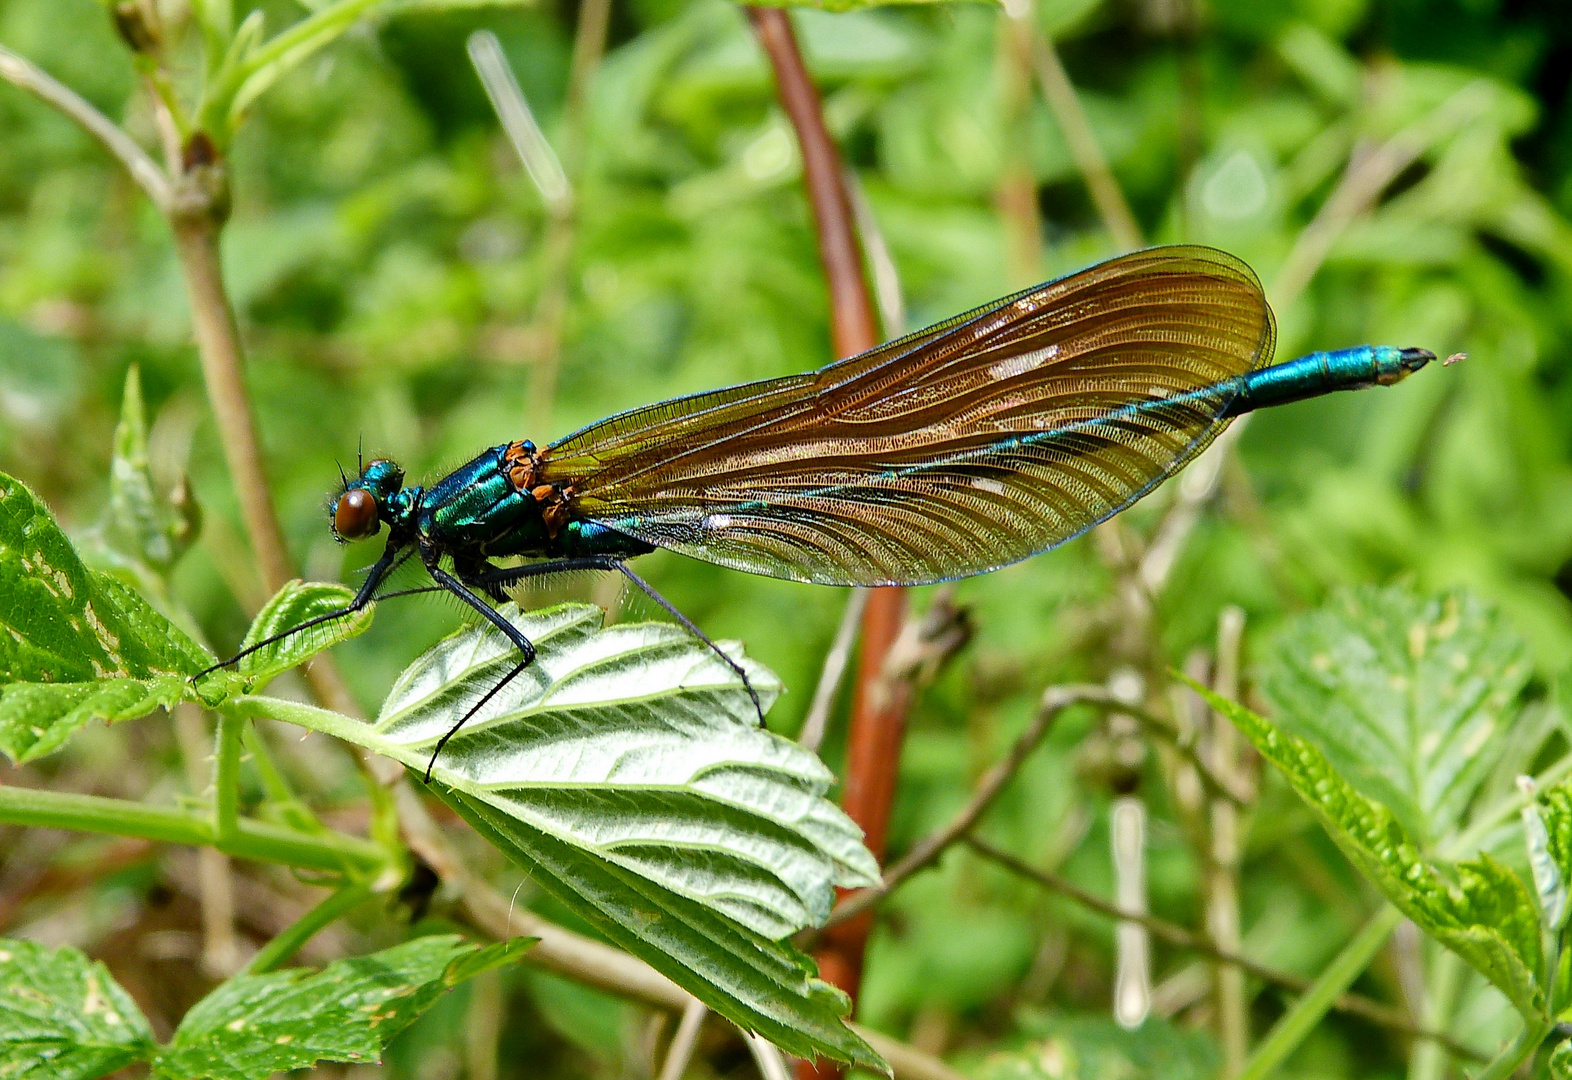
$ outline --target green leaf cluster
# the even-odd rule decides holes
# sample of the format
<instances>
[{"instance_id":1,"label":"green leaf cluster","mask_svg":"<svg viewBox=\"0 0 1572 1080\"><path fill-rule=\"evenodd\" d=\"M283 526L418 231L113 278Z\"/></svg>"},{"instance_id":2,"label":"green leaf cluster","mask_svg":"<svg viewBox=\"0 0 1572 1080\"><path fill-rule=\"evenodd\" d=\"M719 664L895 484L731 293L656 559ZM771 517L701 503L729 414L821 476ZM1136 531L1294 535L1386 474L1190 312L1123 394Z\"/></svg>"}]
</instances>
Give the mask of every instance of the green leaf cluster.
<instances>
[{"instance_id":1,"label":"green leaf cluster","mask_svg":"<svg viewBox=\"0 0 1572 1080\"><path fill-rule=\"evenodd\" d=\"M1540 940L1538 908L1533 894L1514 872L1487 855L1445 868L1426 858L1389 810L1358 792L1329 763L1325 754L1308 740L1287 733L1251 711L1197 686L1215 708L1224 713L1289 781L1351 861L1398 908L1424 930L1461 955L1495 985L1525 1014L1538 1016L1545 1011L1545 960Z\"/></svg>"},{"instance_id":2,"label":"green leaf cluster","mask_svg":"<svg viewBox=\"0 0 1572 1080\"><path fill-rule=\"evenodd\" d=\"M160 706L168 707L188 696L190 677L214 661L210 655L120 580L85 566L42 504L20 481L0 477L0 630L0 750L16 761L26 761L58 749L72 733L93 719L120 720L141 716Z\"/></svg>"},{"instance_id":3,"label":"green leaf cluster","mask_svg":"<svg viewBox=\"0 0 1572 1080\"><path fill-rule=\"evenodd\" d=\"M440 795L494 844L610 939L656 967L723 1015L791 1051L883 1068L882 1059L842 1023L851 1005L843 993L818 979L812 962L782 939L827 917L837 888L876 884L880 873L855 824L824 796L835 778L812 753L756 725L753 703L737 672L677 626L638 623L601 628L602 610L580 603L529 613L507 604L501 610L537 645L537 660L486 702L433 761L436 744L515 664L514 648L487 624L464 628L419 658L395 683L374 723L254 692L278 675L367 627L372 611L331 621L249 655L237 669L206 672L217 661L117 579L85 567L46 510L23 484L0 474L0 566L13 569L0 587L30 598L13 619L10 681L0 682L0 747L18 761L55 751L89 719L124 720L193 700L237 721L270 717L335 735L430 774ZM291 582L262 609L245 637L246 645L341 607L352 595L344 587ZM242 988L245 995L280 995L286 1003L328 993L329 983L295 984L281 977ZM732 649L767 707L780 691L773 674ZM235 994L221 989L186 1020L212 1035L208 1014L228 1016ZM298 1067L321 1047L308 1040L275 1053L277 1070ZM185 1063L206 1051L178 1042L163 1059Z\"/></svg>"},{"instance_id":4,"label":"green leaf cluster","mask_svg":"<svg viewBox=\"0 0 1572 1080\"><path fill-rule=\"evenodd\" d=\"M1525 811L1525 837L1535 888L1487 852L1456 862L1436 854L1459 844L1464 815L1499 755L1484 750L1493 740L1498 746L1528 675L1522 644L1489 608L1465 594L1424 597L1402 587L1350 591L1293 624L1282 634L1263 683L1281 710L1277 723L1193 684L1283 775L1357 869L1420 929L1460 956L1506 996L1530 1025L1547 1024L1566 995L1559 962L1566 904L1572 790L1564 783L1545 792L1543 806Z\"/></svg>"},{"instance_id":5,"label":"green leaf cluster","mask_svg":"<svg viewBox=\"0 0 1572 1080\"><path fill-rule=\"evenodd\" d=\"M880 1058L840 1022L851 1004L839 990L817 979L813 963L781 939L825 920L838 887L876 884L879 872L854 823L824 797L834 777L808 750L757 726L752 702L735 671L674 625L637 623L601 628L602 610L578 603L527 613L508 603L500 610L537 646L537 660L482 707L432 760L435 745L517 662L511 646L486 626L468 627L447 638L404 671L372 724L347 721L322 710L276 699L250 698L235 706L246 715L268 715L332 733L431 775L440 795L482 835L532 873L534 879L619 945L651 963L722 1015L794 1053L882 1066ZM767 707L780 690L772 674L739 656Z\"/></svg>"},{"instance_id":6,"label":"green leaf cluster","mask_svg":"<svg viewBox=\"0 0 1572 1080\"><path fill-rule=\"evenodd\" d=\"M222 983L189 1011L166 1045L158 1045L139 1007L103 966L69 947L52 950L26 941L0 939L0 1075L15 1080L94 1080L135 1062L148 1062L158 1080L263 1080L277 1072L311 1067L320 1062L375 1063L388 1042L445 992L480 973L512 962L533 942L522 939L481 948L453 935L421 937L376 953L335 961L319 971L295 968L262 974L241 974Z\"/></svg>"}]
</instances>

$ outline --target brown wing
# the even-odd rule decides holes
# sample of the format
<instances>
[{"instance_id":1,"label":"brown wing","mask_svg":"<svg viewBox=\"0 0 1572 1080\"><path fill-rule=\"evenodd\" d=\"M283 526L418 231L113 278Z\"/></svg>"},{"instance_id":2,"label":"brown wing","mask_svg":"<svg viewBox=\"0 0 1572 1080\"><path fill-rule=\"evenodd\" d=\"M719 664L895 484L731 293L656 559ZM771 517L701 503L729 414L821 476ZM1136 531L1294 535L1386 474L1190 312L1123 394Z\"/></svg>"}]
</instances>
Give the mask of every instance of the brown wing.
<instances>
[{"instance_id":1,"label":"brown wing","mask_svg":"<svg viewBox=\"0 0 1572 1080\"><path fill-rule=\"evenodd\" d=\"M544 477L575 486L574 513L659 546L748 572L839 585L918 584L991 570L1062 543L1129 505L1186 463L1223 428L1220 414L1239 389L1242 375L1271 361L1276 328L1259 282L1243 261L1209 248L1176 245L1132 253L1021 293L811 373L752 383L658 403L608 418L557 442L543 454Z\"/></svg>"}]
</instances>

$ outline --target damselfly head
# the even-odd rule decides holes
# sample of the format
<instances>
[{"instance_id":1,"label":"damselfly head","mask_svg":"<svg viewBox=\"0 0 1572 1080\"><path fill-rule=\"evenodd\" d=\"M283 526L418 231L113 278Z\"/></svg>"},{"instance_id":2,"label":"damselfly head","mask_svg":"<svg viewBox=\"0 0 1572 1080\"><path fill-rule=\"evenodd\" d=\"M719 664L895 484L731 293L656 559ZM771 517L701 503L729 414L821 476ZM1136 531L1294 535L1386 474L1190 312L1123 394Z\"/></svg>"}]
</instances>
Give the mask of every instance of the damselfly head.
<instances>
[{"instance_id":1,"label":"damselfly head","mask_svg":"<svg viewBox=\"0 0 1572 1080\"><path fill-rule=\"evenodd\" d=\"M369 538L379 533L383 519L391 520L389 502L402 488L404 476L402 469L393 461L378 459L365 465L360 476L346 483L345 489L333 502L330 508L330 519L335 537L341 541L355 541Z\"/></svg>"}]
</instances>

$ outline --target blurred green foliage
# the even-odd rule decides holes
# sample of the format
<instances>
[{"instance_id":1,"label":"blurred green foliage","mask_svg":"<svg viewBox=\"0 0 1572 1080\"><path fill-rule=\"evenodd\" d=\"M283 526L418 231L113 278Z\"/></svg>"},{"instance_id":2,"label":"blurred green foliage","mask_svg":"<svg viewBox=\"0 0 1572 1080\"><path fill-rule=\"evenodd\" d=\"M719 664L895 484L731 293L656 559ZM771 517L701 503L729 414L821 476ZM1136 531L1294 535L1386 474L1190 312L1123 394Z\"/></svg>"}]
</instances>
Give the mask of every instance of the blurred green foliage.
<instances>
[{"instance_id":1,"label":"blurred green foliage","mask_svg":"<svg viewBox=\"0 0 1572 1080\"><path fill-rule=\"evenodd\" d=\"M805 370L830 360L825 297L792 140L765 64L738 9L718 1L631 0L613 5L611 41L576 131L565 110L577 7L563 4L408 12L359 29L286 76L261 99L232 146L235 207L224 250L276 497L294 555L308 577L351 581L373 552L333 545L322 502L360 443L428 476L510 438L551 439L614 410L735 381ZM1250 646L1342 584L1464 585L1501 610L1526 640L1540 697L1572 657L1572 21L1563 0L1040 0L1035 18L1056 38L1094 129L1150 240L1211 242L1242 255L1271 287L1346 169L1397 137L1423 144L1374 208L1343 223L1309 285L1279 299L1280 355L1370 341L1470 354L1391 390L1312 402L1257 417L1154 605L1162 665L1211 645L1225 605L1247 611ZM169 583L215 649L234 645L261 597L201 385L179 274L165 224L118 167L71 124L11 88L0 85L0 468L26 479L80 536L105 519L116 421L128 367L139 364L151 417L146 464L162 491L189 472L204 531ZM794 14L830 120L890 246L913 327L1114 253L1049 108L1036 96L1015 107L1003 11L976 3ZM1036 1011L1106 1014L1113 965L1109 925L958 853L893 897L875 935L860 1015L873 1026L977 1057L1030 1042L1037 1057L1008 1069L1046 1075L1144 1075L1138 1071L1051 1072L1048 1062L1141 1059L1139 1047L1108 1050L1102 1021L1047 1022ZM903 760L893 850L948 819L1051 682L1108 675L1112 571L1091 539L958 587L980 633L915 710ZM1247 850L1242 900L1247 945L1277 967L1313 976L1372 908L1355 875L1299 803L1269 784ZM771 722L790 733L805 711L843 600L835 591L747 577L659 553L645 560L648 576L712 635L740 638L790 689ZM1102 893L1110 892L1105 779L1086 763L1101 726L1080 715L1064 721L987 820L989 837ZM623 1076L644 1038L623 1005L545 976L514 979L503 1075ZM28 56L155 146L153 114L104 8L90 0L0 0L0 42ZM463 49L475 28L497 33L548 136L579 148L566 263L552 254L553 220L500 132ZM410 658L457 623L452 608L417 600L383 606L370 630L337 651L361 702L372 707ZM1290 1063L1295 1075L1390 1076L1402 1068L1404 1046L1354 1020L1328 1021ZM1153 910L1195 926L1201 874L1154 778L1148 874ZM142 756L118 782L158 775L177 759L168 737L115 731L73 749L61 770L93 788L128 754ZM417 1024L392 1076L456 1076L467 1020L456 1004ZM1000 185L1024 166L1042 218L1035 270L1012 253ZM1503 1024L1502 999L1468 983L1453 1031L1489 1047ZM348 764L325 751L289 763L328 801L355 791ZM1147 534L1174 495L1173 484L1128 514L1122 527ZM1359 988L1394 999L1401 965L1375 964ZM260 4L270 29L303 15L289 0ZM1268 992L1254 1006L1258 1032L1282 1009ZM1559 714L1544 704L1526 720L1551 733ZM553 400L538 395L546 365L557 367ZM1159 949L1160 978L1188 962ZM558 347L551 296L564 300Z\"/></svg>"}]
</instances>

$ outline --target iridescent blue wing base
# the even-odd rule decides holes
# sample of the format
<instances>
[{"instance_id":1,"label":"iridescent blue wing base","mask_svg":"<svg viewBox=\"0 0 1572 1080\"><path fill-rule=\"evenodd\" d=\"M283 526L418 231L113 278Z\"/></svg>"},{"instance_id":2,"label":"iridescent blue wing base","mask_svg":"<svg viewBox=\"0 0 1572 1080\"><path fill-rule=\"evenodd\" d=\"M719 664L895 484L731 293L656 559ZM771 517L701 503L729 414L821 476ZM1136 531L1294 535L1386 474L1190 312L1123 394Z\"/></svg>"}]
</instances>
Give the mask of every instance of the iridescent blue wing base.
<instances>
[{"instance_id":1,"label":"iridescent blue wing base","mask_svg":"<svg viewBox=\"0 0 1572 1080\"><path fill-rule=\"evenodd\" d=\"M821 370L668 401L609 418L556 443L541 456L546 479L573 485L575 514L655 545L747 572L840 585L918 584L988 571L1061 544L1129 505L1189 461L1214 438L1246 374L1271 362L1274 322L1257 278L1242 261L1214 249L1178 245L1134 253L1005 299Z\"/></svg>"}]
</instances>

